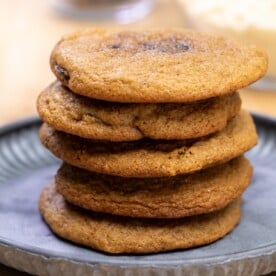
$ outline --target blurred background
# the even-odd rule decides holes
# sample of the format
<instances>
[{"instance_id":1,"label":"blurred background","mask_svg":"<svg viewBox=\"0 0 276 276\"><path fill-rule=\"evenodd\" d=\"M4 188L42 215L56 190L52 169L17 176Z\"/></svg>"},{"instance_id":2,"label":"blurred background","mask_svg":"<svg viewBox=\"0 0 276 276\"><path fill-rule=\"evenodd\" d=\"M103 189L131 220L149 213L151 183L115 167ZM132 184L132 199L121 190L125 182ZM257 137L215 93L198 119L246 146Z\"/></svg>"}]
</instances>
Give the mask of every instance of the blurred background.
<instances>
[{"instance_id":1,"label":"blurred background","mask_svg":"<svg viewBox=\"0 0 276 276\"><path fill-rule=\"evenodd\" d=\"M69 33L79 28L94 26L129 28L170 27L188 27L221 34L247 42L254 42L267 49L270 56L270 67L266 81L246 90L242 94L244 106L253 111L276 116L276 86L273 82L273 77L276 73L276 0L261 1L257 0L232 1L218 0L100 0L16 0L6 1L2 0L0 4L0 29L1 33L0 44L0 124L36 114L35 103L38 93L52 81L54 77L49 68L49 56L52 48L62 35Z\"/></svg>"},{"instance_id":2,"label":"blurred background","mask_svg":"<svg viewBox=\"0 0 276 276\"><path fill-rule=\"evenodd\" d=\"M63 35L80 28L93 26L129 28L170 27L187 27L220 34L234 38L244 42L254 43L266 49L270 58L270 67L265 79L242 91L243 105L250 110L256 112L271 116L276 116L276 0L268 0L264 1L256 0L230 1L220 0L83 0L0 0L0 125L28 116L36 115L36 99L41 90L54 80L54 76L51 72L49 66L49 55L54 45ZM0 265L0 275L26 275L6 268Z\"/></svg>"}]
</instances>

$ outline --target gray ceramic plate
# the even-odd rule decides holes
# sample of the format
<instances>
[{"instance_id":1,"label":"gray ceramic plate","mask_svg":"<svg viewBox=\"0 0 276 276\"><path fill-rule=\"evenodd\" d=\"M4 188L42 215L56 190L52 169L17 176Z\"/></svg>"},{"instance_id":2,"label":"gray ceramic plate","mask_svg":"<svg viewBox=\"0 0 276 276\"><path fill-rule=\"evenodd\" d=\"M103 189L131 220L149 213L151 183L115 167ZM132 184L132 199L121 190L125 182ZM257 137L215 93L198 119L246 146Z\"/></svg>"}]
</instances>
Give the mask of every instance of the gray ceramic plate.
<instances>
[{"instance_id":1,"label":"gray ceramic plate","mask_svg":"<svg viewBox=\"0 0 276 276\"><path fill-rule=\"evenodd\" d=\"M256 275L268 273L276 269L276 120L255 116L260 139L258 146L247 154L254 165L255 171L253 182L244 195L243 212L242 221L234 231L223 239L210 245L193 249L159 254L138 256L134 255L112 256L69 243L56 237L43 222L37 210L37 201L43 186L51 180L58 166L59 162L45 150L40 144L37 133L40 123L39 119L29 119L6 126L0 129L0 262L12 267L35 274L45 275L186 275Z\"/></svg>"}]
</instances>

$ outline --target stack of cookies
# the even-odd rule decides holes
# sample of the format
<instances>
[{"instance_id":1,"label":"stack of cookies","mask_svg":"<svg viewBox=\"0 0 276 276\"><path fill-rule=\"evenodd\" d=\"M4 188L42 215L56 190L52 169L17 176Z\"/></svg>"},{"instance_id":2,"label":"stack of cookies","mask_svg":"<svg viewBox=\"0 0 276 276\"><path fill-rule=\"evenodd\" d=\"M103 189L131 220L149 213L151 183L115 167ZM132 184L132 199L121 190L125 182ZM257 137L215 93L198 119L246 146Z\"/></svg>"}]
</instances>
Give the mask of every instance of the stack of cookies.
<instances>
[{"instance_id":1,"label":"stack of cookies","mask_svg":"<svg viewBox=\"0 0 276 276\"><path fill-rule=\"evenodd\" d=\"M253 122L249 114L241 109L241 102L237 89L244 87L263 76L267 68L267 59L264 52L253 46L245 46L226 39L188 30L181 29L121 32L93 29L75 33L62 39L53 50L51 57L51 67L58 80L45 89L38 98L38 111L44 123L40 131L41 141L52 153L64 161L57 173L54 181L43 190L40 200L40 211L46 222L57 235L74 242L110 253L148 253L194 247L212 242L224 236L233 229L240 219L241 197L252 177L252 167L243 154L257 143L257 136Z\"/></svg>"}]
</instances>

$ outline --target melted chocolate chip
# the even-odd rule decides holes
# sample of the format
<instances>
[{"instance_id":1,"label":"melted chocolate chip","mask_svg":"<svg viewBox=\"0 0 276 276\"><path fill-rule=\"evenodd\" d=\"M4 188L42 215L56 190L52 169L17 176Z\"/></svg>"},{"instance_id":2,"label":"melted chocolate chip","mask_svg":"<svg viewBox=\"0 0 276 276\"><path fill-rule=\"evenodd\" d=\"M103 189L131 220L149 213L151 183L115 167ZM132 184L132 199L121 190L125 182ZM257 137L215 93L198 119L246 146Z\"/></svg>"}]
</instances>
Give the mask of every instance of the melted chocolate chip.
<instances>
[{"instance_id":1,"label":"melted chocolate chip","mask_svg":"<svg viewBox=\"0 0 276 276\"><path fill-rule=\"evenodd\" d=\"M112 49L118 49L124 51L128 51L134 53L146 51L153 51L163 53L175 54L176 53L182 53L191 50L191 48L189 44L185 41L175 38L176 37L162 38L146 42L134 38L130 36L120 36L120 38L119 42L114 43L110 43L107 47L107 48Z\"/></svg>"},{"instance_id":2,"label":"melted chocolate chip","mask_svg":"<svg viewBox=\"0 0 276 276\"><path fill-rule=\"evenodd\" d=\"M118 49L122 46L119 44L114 44L110 46L110 48L114 49Z\"/></svg>"},{"instance_id":3,"label":"melted chocolate chip","mask_svg":"<svg viewBox=\"0 0 276 276\"><path fill-rule=\"evenodd\" d=\"M55 67L55 71L57 75L58 75L60 80L65 83L68 83L69 79L70 81L70 76L67 70L60 66L61 65L56 64Z\"/></svg>"},{"instance_id":4,"label":"melted chocolate chip","mask_svg":"<svg viewBox=\"0 0 276 276\"><path fill-rule=\"evenodd\" d=\"M155 50L160 52L169 53L176 53L185 52L189 50L190 48L188 44L182 41L178 41L174 39L166 39L164 40L159 40L148 43L145 43L143 44L144 50Z\"/></svg>"},{"instance_id":5,"label":"melted chocolate chip","mask_svg":"<svg viewBox=\"0 0 276 276\"><path fill-rule=\"evenodd\" d=\"M152 50L156 49L156 46L153 44L145 44L147 43L143 44L144 49L147 50Z\"/></svg>"}]
</instances>

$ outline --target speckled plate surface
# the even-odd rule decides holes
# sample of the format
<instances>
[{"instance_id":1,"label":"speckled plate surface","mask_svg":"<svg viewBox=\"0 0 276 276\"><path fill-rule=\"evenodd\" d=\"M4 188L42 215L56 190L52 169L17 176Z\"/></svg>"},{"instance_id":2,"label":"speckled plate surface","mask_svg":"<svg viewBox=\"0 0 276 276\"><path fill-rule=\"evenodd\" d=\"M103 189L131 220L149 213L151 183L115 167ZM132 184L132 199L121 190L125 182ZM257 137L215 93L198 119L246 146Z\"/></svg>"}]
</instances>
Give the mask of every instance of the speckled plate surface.
<instances>
[{"instance_id":1,"label":"speckled plate surface","mask_svg":"<svg viewBox=\"0 0 276 276\"><path fill-rule=\"evenodd\" d=\"M185 275L260 275L276 270L276 120L258 116L254 116L259 134L259 145L247 154L255 168L255 172L252 184L244 195L242 221L234 231L223 239L210 245L193 249L160 254L144 255L128 255L116 256L108 255L69 243L56 237L44 223L38 212L37 204L39 195L44 185L51 180L58 166L59 162L40 145L37 132L40 122L37 118L29 119L11 124L0 129L0 262L13 267L34 274L45 275Z\"/></svg>"}]
</instances>

